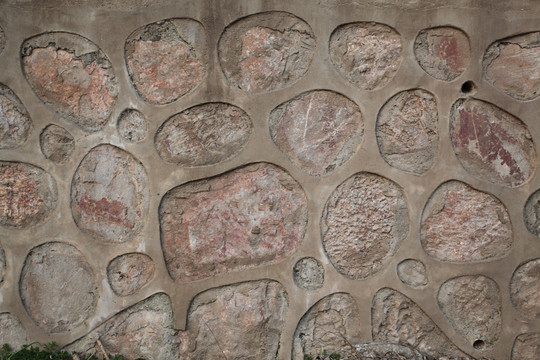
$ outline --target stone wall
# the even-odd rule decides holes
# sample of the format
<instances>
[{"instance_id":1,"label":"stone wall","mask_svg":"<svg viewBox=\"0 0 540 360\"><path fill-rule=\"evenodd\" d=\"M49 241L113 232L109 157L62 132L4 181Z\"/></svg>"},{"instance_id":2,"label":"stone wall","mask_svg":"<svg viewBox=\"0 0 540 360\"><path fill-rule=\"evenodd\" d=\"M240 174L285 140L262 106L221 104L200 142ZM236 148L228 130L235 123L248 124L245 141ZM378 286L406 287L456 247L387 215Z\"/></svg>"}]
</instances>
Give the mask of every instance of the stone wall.
<instances>
[{"instance_id":1,"label":"stone wall","mask_svg":"<svg viewBox=\"0 0 540 360\"><path fill-rule=\"evenodd\" d=\"M299 359L322 352L374 356L390 351L415 359L422 355L506 359L537 359L540 352L540 183L537 170L540 135L540 6L537 1L441 0L236 0L74 0L0 0L0 342L16 346L33 341L55 341L73 351L98 353L102 350L153 359Z\"/></svg>"}]
</instances>

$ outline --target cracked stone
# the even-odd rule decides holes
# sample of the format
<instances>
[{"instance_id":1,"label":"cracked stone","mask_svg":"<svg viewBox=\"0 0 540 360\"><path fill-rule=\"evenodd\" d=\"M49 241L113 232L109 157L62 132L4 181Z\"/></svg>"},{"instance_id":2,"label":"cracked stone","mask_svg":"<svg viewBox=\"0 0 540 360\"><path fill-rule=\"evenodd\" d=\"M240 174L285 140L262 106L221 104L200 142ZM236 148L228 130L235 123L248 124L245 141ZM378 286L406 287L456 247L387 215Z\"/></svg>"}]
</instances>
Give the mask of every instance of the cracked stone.
<instances>
[{"instance_id":1,"label":"cracked stone","mask_svg":"<svg viewBox=\"0 0 540 360\"><path fill-rule=\"evenodd\" d=\"M511 359L514 360L535 360L538 358L538 354L540 354L540 333L524 333L517 336L515 340L513 345Z\"/></svg>"},{"instance_id":2,"label":"cracked stone","mask_svg":"<svg viewBox=\"0 0 540 360\"><path fill-rule=\"evenodd\" d=\"M44 128L40 134L40 147L44 156L51 161L58 164L63 164L68 160L75 148L75 141L72 135L63 127L54 124L50 124Z\"/></svg>"},{"instance_id":3,"label":"cracked stone","mask_svg":"<svg viewBox=\"0 0 540 360\"><path fill-rule=\"evenodd\" d=\"M25 107L21 101L11 89L0 83L0 150L5 149L13 149L22 146L27 140L32 128L32 121Z\"/></svg>"},{"instance_id":4,"label":"cracked stone","mask_svg":"<svg viewBox=\"0 0 540 360\"><path fill-rule=\"evenodd\" d=\"M405 284L414 288L421 288L427 285L429 281L425 266L421 261L413 259L407 259L400 262L397 266L397 273L400 280Z\"/></svg>"},{"instance_id":5,"label":"cracked stone","mask_svg":"<svg viewBox=\"0 0 540 360\"><path fill-rule=\"evenodd\" d=\"M20 322L18 318L13 315L9 313L0 313L0 343L9 345L12 349L17 350L24 345L28 343L28 339L27 334L25 329Z\"/></svg>"},{"instance_id":6,"label":"cracked stone","mask_svg":"<svg viewBox=\"0 0 540 360\"><path fill-rule=\"evenodd\" d=\"M145 139L147 130L147 121L145 116L139 111L135 109L125 109L120 115L117 122L117 130L121 137L125 140L129 142L139 142Z\"/></svg>"},{"instance_id":7,"label":"cracked stone","mask_svg":"<svg viewBox=\"0 0 540 360\"><path fill-rule=\"evenodd\" d=\"M510 282L510 296L512 304L516 309L524 314L529 318L533 319L540 316L540 259L533 259L518 266L513 275Z\"/></svg>"},{"instance_id":8,"label":"cracked stone","mask_svg":"<svg viewBox=\"0 0 540 360\"><path fill-rule=\"evenodd\" d=\"M128 254L120 255L112 260L107 267L107 276L109 284L116 295L121 296L128 296L133 294L148 284L153 279L155 271L155 265L153 261L148 255L140 253L130 253Z\"/></svg>"},{"instance_id":9,"label":"cracked stone","mask_svg":"<svg viewBox=\"0 0 540 360\"><path fill-rule=\"evenodd\" d=\"M310 257L306 257L297 261L293 269L293 279L296 285L305 290L316 290L322 287L324 280L324 269L318 260L314 258Z\"/></svg>"}]
</instances>

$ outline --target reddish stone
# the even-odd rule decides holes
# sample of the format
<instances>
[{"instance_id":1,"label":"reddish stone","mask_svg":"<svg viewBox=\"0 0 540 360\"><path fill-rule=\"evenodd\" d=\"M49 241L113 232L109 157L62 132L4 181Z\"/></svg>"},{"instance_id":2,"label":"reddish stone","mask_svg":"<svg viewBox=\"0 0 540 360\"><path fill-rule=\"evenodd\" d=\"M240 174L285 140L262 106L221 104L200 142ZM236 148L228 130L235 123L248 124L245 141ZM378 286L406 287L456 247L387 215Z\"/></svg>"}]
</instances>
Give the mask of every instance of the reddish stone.
<instances>
[{"instance_id":1,"label":"reddish stone","mask_svg":"<svg viewBox=\"0 0 540 360\"><path fill-rule=\"evenodd\" d=\"M300 185L282 169L268 163L258 163L249 165L212 178L192 182L173 188L163 197L159 212L161 239L165 260L169 273L174 280L181 282L199 280L223 273L248 269L275 263L292 253L300 244L305 232L307 220L307 199Z\"/></svg>"},{"instance_id":2,"label":"reddish stone","mask_svg":"<svg viewBox=\"0 0 540 360\"><path fill-rule=\"evenodd\" d=\"M513 345L511 359L514 360L537 360L540 353L540 333L524 333L517 336L515 340Z\"/></svg>"},{"instance_id":3,"label":"reddish stone","mask_svg":"<svg viewBox=\"0 0 540 360\"><path fill-rule=\"evenodd\" d=\"M146 118L140 111L133 109L125 109L121 114L118 119L117 124L117 128L118 132L123 139L130 142L138 142L142 141L146 137L147 127L147 122Z\"/></svg>"},{"instance_id":4,"label":"reddish stone","mask_svg":"<svg viewBox=\"0 0 540 360\"><path fill-rule=\"evenodd\" d=\"M269 122L271 136L274 142L279 148L297 166L311 175L322 175L332 171L344 163L357 151L363 135L363 119L359 107L349 99L342 95L329 91L318 90L305 93L280 105L271 112Z\"/></svg>"},{"instance_id":5,"label":"reddish stone","mask_svg":"<svg viewBox=\"0 0 540 360\"><path fill-rule=\"evenodd\" d=\"M201 81L206 71L206 34L202 25L195 20L187 19L168 19L146 25L134 31L127 39L125 45L125 55L128 70L132 84L142 99L152 104L163 105L174 101L192 91Z\"/></svg>"},{"instance_id":6,"label":"reddish stone","mask_svg":"<svg viewBox=\"0 0 540 360\"><path fill-rule=\"evenodd\" d=\"M117 296L127 296L133 294L148 284L153 279L155 271L155 265L152 259L147 255L140 253L131 253L127 254L121 255L112 260L107 267L107 276L110 286Z\"/></svg>"},{"instance_id":7,"label":"reddish stone","mask_svg":"<svg viewBox=\"0 0 540 360\"><path fill-rule=\"evenodd\" d=\"M91 132L97 131L103 128L110 116L118 95L118 86L111 63L96 45L84 37L74 34L62 32L53 32L38 35L27 40L23 44L21 50L22 62L24 75L38 97L53 110L62 117L73 122L86 131Z\"/></svg>"},{"instance_id":8,"label":"reddish stone","mask_svg":"<svg viewBox=\"0 0 540 360\"><path fill-rule=\"evenodd\" d=\"M527 319L533 319L540 316L540 259L534 259L520 265L515 271L510 282L510 296L513 306L519 311L526 315Z\"/></svg>"},{"instance_id":9,"label":"reddish stone","mask_svg":"<svg viewBox=\"0 0 540 360\"><path fill-rule=\"evenodd\" d=\"M511 187L517 187L528 181L535 171L537 157L534 143L531 135L525 124L515 117L492 104L477 99L459 99L453 106L451 112L451 139L454 151L460 162L467 171L474 176L488 182Z\"/></svg>"},{"instance_id":10,"label":"reddish stone","mask_svg":"<svg viewBox=\"0 0 540 360\"><path fill-rule=\"evenodd\" d=\"M75 147L75 141L72 135L64 128L54 124L50 124L42 130L40 137L40 147L42 152L45 157L55 163L60 164L65 163L71 155Z\"/></svg>"},{"instance_id":11,"label":"reddish stone","mask_svg":"<svg viewBox=\"0 0 540 360\"><path fill-rule=\"evenodd\" d=\"M18 97L7 86L0 84L0 149L11 149L19 147L25 143L32 129L32 121L26 109Z\"/></svg>"}]
</instances>

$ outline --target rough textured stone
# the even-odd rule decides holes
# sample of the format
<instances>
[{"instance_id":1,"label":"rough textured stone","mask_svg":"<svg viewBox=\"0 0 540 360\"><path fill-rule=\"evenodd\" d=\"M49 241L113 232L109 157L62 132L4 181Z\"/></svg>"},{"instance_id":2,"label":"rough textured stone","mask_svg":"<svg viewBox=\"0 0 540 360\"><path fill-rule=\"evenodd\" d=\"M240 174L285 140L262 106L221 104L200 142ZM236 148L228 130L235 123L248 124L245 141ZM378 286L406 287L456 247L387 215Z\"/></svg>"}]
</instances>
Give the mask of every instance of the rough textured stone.
<instances>
[{"instance_id":1,"label":"rough textured stone","mask_svg":"<svg viewBox=\"0 0 540 360\"><path fill-rule=\"evenodd\" d=\"M291 14L277 11L256 14L240 19L227 27L221 37L218 44L220 64L227 79L230 83L242 90L254 93L263 93L281 89L290 85L302 77L307 71L314 56L316 41L310 26L306 22Z\"/></svg>"},{"instance_id":2,"label":"rough textured stone","mask_svg":"<svg viewBox=\"0 0 540 360\"><path fill-rule=\"evenodd\" d=\"M7 344L13 349L19 349L24 345L28 343L28 340L26 331L18 319L14 316L9 313L0 313L0 344Z\"/></svg>"},{"instance_id":3,"label":"rough textured stone","mask_svg":"<svg viewBox=\"0 0 540 360\"><path fill-rule=\"evenodd\" d=\"M515 99L526 101L536 99L540 94L540 32L534 32L516 36L497 41L490 45L484 54L483 63L483 71L484 77L491 85Z\"/></svg>"},{"instance_id":4,"label":"rough textured stone","mask_svg":"<svg viewBox=\"0 0 540 360\"><path fill-rule=\"evenodd\" d=\"M305 232L307 221L307 202L305 194L299 184L282 169L268 163L258 163L245 166L227 173L208 179L190 182L174 188L163 197L159 211L161 239L166 264L170 275L175 281L188 281L199 280L223 273L248 269L275 263L291 253L300 245Z\"/></svg>"},{"instance_id":5,"label":"rough textured stone","mask_svg":"<svg viewBox=\"0 0 540 360\"><path fill-rule=\"evenodd\" d=\"M134 31L127 39L125 45L125 55L128 70L132 84L141 98L149 103L163 105L174 101L195 89L205 75L207 65L205 61L207 49L205 30L199 22L191 19L166 19L146 25Z\"/></svg>"},{"instance_id":6,"label":"rough textured stone","mask_svg":"<svg viewBox=\"0 0 540 360\"><path fill-rule=\"evenodd\" d=\"M372 309L372 332L373 340L377 342L387 342L411 347L430 356L438 358L445 356L456 357L466 357L466 355L457 348L427 315L422 311L418 305L406 296L395 290L388 288L383 288L378 291L373 298Z\"/></svg>"},{"instance_id":7,"label":"rough textured stone","mask_svg":"<svg viewBox=\"0 0 540 360\"><path fill-rule=\"evenodd\" d=\"M383 87L389 83L396 74L402 61L402 44L400 35L392 28L386 25L372 22L359 22L342 25L335 29L331 36L329 45L330 51L330 59L335 68L349 81L359 88L366 90L374 90Z\"/></svg>"},{"instance_id":8,"label":"rough textured stone","mask_svg":"<svg viewBox=\"0 0 540 360\"><path fill-rule=\"evenodd\" d=\"M537 360L540 353L540 333L526 333L520 335L516 337L512 350L511 360Z\"/></svg>"},{"instance_id":9,"label":"rough textured stone","mask_svg":"<svg viewBox=\"0 0 540 360\"><path fill-rule=\"evenodd\" d=\"M400 262L397 266L397 273L400 280L405 284L414 288L421 288L427 285L429 281L425 266L421 261L413 259L407 259Z\"/></svg>"},{"instance_id":10,"label":"rough textured stone","mask_svg":"<svg viewBox=\"0 0 540 360\"><path fill-rule=\"evenodd\" d=\"M147 255L140 253L130 253L128 254L120 255L112 260L107 267L107 275L110 286L116 295L121 296L127 296L133 294L148 284L153 279L155 271L155 265L152 259Z\"/></svg>"},{"instance_id":11,"label":"rough textured stone","mask_svg":"<svg viewBox=\"0 0 540 360\"><path fill-rule=\"evenodd\" d=\"M501 297L499 288L493 280L484 276L478 275L472 276L463 276L451 279L442 284L439 290L437 298L438 304L446 318L455 330L459 333L474 347L480 349L492 347L498 340L501 334L502 328L502 318Z\"/></svg>"},{"instance_id":12,"label":"rough textured stone","mask_svg":"<svg viewBox=\"0 0 540 360\"><path fill-rule=\"evenodd\" d=\"M439 137L438 132L438 108L434 95L422 89L415 89L401 92L393 96L381 109L378 115L376 127L376 135L380 153L384 160L390 165L401 170L420 175L429 170L434 162L437 150Z\"/></svg>"},{"instance_id":13,"label":"rough textured stone","mask_svg":"<svg viewBox=\"0 0 540 360\"><path fill-rule=\"evenodd\" d=\"M460 99L452 106L451 115L451 139L454 151L464 168L472 175L488 182L513 187L519 186L527 182L534 172L536 166L537 156L533 139L526 125L518 119L492 104L477 99Z\"/></svg>"},{"instance_id":14,"label":"rough textured stone","mask_svg":"<svg viewBox=\"0 0 540 360\"><path fill-rule=\"evenodd\" d=\"M356 353L356 357L353 359L360 359L395 360L429 360L416 350L402 345L383 343L367 343L365 344L359 344L355 345Z\"/></svg>"},{"instance_id":15,"label":"rough textured stone","mask_svg":"<svg viewBox=\"0 0 540 360\"><path fill-rule=\"evenodd\" d=\"M121 114L118 119L117 124L117 128L118 132L123 139L130 142L139 142L145 139L147 130L147 122L146 118L140 111L133 109L125 109Z\"/></svg>"},{"instance_id":16,"label":"rough textured stone","mask_svg":"<svg viewBox=\"0 0 540 360\"><path fill-rule=\"evenodd\" d=\"M287 295L281 284L270 280L263 280L230 285L208 290L198 295L193 299L188 312L187 331L180 334L182 359L190 360L209 359L243 359L264 360L277 359L280 344L281 332L285 321L288 304Z\"/></svg>"},{"instance_id":17,"label":"rough textured stone","mask_svg":"<svg viewBox=\"0 0 540 360\"><path fill-rule=\"evenodd\" d=\"M450 181L439 186L431 196L423 210L421 229L421 243L426 253L437 260L463 263L493 260L506 256L512 248L512 228L508 211L502 202L490 194L479 191L459 181Z\"/></svg>"},{"instance_id":18,"label":"rough textured stone","mask_svg":"<svg viewBox=\"0 0 540 360\"><path fill-rule=\"evenodd\" d=\"M1 54L5 47L6 43L6 38L4 30L0 27L0 54Z\"/></svg>"},{"instance_id":19,"label":"rough textured stone","mask_svg":"<svg viewBox=\"0 0 540 360\"><path fill-rule=\"evenodd\" d=\"M141 163L129 153L109 144L102 144L92 149L82 160L73 177L71 188L71 210L76 224L82 231L101 241L111 243L121 243L133 239L140 231L143 225L148 206L149 193L147 184L148 180L145 169Z\"/></svg>"},{"instance_id":20,"label":"rough textured stone","mask_svg":"<svg viewBox=\"0 0 540 360\"><path fill-rule=\"evenodd\" d=\"M327 255L332 263L340 273L353 279L361 279L372 275L380 270L395 253L401 242L406 236L408 232L408 214L406 201L403 192L395 183L378 175L367 173L358 173L345 181L334 190L327 202L322 216L321 227L323 245Z\"/></svg>"},{"instance_id":21,"label":"rough textured stone","mask_svg":"<svg viewBox=\"0 0 540 360\"><path fill-rule=\"evenodd\" d=\"M299 260L295 265L293 269L293 279L296 285L305 290L315 290L321 288L324 282L324 269L318 260L310 257L306 257Z\"/></svg>"},{"instance_id":22,"label":"rough textured stone","mask_svg":"<svg viewBox=\"0 0 540 360\"><path fill-rule=\"evenodd\" d=\"M40 147L42 152L45 157L55 163L60 164L65 163L72 153L75 147L75 141L72 135L64 128L54 124L50 124L44 128L40 134Z\"/></svg>"},{"instance_id":23,"label":"rough textured stone","mask_svg":"<svg viewBox=\"0 0 540 360\"><path fill-rule=\"evenodd\" d=\"M252 124L248 115L241 109L233 105L222 103L208 103L193 107L173 116L163 123L156 133L155 140L155 145L159 154L165 161L188 167L210 165L218 163L230 158L239 152L247 142L252 130Z\"/></svg>"},{"instance_id":24,"label":"rough textured stone","mask_svg":"<svg viewBox=\"0 0 540 360\"><path fill-rule=\"evenodd\" d=\"M0 247L0 284L2 284L5 276L6 274L7 261L6 258L5 253L2 247ZM1 334L1 330L0 332Z\"/></svg>"},{"instance_id":25,"label":"rough textured stone","mask_svg":"<svg viewBox=\"0 0 540 360\"><path fill-rule=\"evenodd\" d=\"M344 359L355 356L356 352L353 344L359 343L360 339L360 319L358 315L358 308L355 300L349 294L343 293L334 293L322 299L312 306L299 322L294 335L292 355L293 360L304 360L306 355L310 356L314 358L322 352L322 350L326 350L329 354L336 353L340 354Z\"/></svg>"},{"instance_id":26,"label":"rough textured stone","mask_svg":"<svg viewBox=\"0 0 540 360\"><path fill-rule=\"evenodd\" d=\"M466 69L470 61L471 55L471 49L469 39L465 33L457 28L444 26L421 30L415 40L414 47L414 52L418 63L425 72L436 79L446 81L452 81L462 74Z\"/></svg>"},{"instance_id":27,"label":"rough textured stone","mask_svg":"<svg viewBox=\"0 0 540 360\"><path fill-rule=\"evenodd\" d=\"M540 316L540 259L534 259L520 265L515 271L510 282L510 296L513 306L529 318L535 318Z\"/></svg>"},{"instance_id":28,"label":"rough textured stone","mask_svg":"<svg viewBox=\"0 0 540 360\"><path fill-rule=\"evenodd\" d=\"M332 171L344 163L357 151L363 135L363 119L359 107L349 99L342 95L329 91L316 90L302 94L291 100L280 105L271 112L269 123L271 136L274 142L279 148L294 164L311 175L322 175Z\"/></svg>"},{"instance_id":29,"label":"rough textured stone","mask_svg":"<svg viewBox=\"0 0 540 360\"><path fill-rule=\"evenodd\" d=\"M5 149L11 149L16 148L24 144L27 140L32 128L32 121L26 109L20 100L13 91L3 84L0 84L0 150Z\"/></svg>"},{"instance_id":30,"label":"rough textured stone","mask_svg":"<svg viewBox=\"0 0 540 360\"><path fill-rule=\"evenodd\" d=\"M49 242L38 246L32 249L25 260L21 274L19 285L19 289L22 302L28 314L40 328L51 333L70 331L88 319L94 312L99 294L94 274L84 256L73 246L65 243L55 242Z\"/></svg>"},{"instance_id":31,"label":"rough textured stone","mask_svg":"<svg viewBox=\"0 0 540 360\"><path fill-rule=\"evenodd\" d=\"M99 131L108 121L116 101L119 89L112 66L109 60L96 45L86 38L75 34L63 32L53 32L40 34L25 41L21 48L22 63L24 75L37 96L56 113L64 118L73 122L86 131L91 132Z\"/></svg>"},{"instance_id":32,"label":"rough textured stone","mask_svg":"<svg viewBox=\"0 0 540 360\"><path fill-rule=\"evenodd\" d=\"M55 209L57 201L57 190L56 183L53 177L43 170L35 166L25 163L0 161L0 225L16 228L22 228L43 223L47 220L51 212Z\"/></svg>"},{"instance_id":33,"label":"rough textured stone","mask_svg":"<svg viewBox=\"0 0 540 360\"><path fill-rule=\"evenodd\" d=\"M528 199L525 205L524 210L524 218L525 224L528 230L533 234L538 237L540 237L540 189L532 194Z\"/></svg>"},{"instance_id":34,"label":"rough textured stone","mask_svg":"<svg viewBox=\"0 0 540 360\"><path fill-rule=\"evenodd\" d=\"M85 354L103 354L97 342L99 341L107 353L114 354L122 354L126 360L134 360L139 358L150 359L168 360L183 359L179 355L180 340L177 331L173 329L173 313L170 299L165 293L157 293L115 315L78 340L67 346L63 350Z\"/></svg>"}]
</instances>

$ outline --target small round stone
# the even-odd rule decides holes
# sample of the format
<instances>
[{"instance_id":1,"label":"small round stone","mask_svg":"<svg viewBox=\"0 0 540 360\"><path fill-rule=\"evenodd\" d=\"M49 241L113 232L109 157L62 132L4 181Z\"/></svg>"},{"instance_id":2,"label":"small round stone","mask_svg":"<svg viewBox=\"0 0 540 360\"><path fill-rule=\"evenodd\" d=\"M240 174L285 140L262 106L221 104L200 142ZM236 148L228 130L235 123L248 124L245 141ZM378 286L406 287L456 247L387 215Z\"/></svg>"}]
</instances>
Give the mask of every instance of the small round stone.
<instances>
[{"instance_id":1,"label":"small round stone","mask_svg":"<svg viewBox=\"0 0 540 360\"><path fill-rule=\"evenodd\" d=\"M41 150L45 157L54 163L61 164L66 162L71 155L75 147L75 141L72 135L64 128L54 124L50 124L43 129L40 135L40 144Z\"/></svg>"},{"instance_id":2,"label":"small round stone","mask_svg":"<svg viewBox=\"0 0 540 360\"><path fill-rule=\"evenodd\" d=\"M27 140L32 128L32 121L26 109L21 101L11 89L0 83L0 150L5 149L13 149L22 146Z\"/></svg>"},{"instance_id":3,"label":"small round stone","mask_svg":"<svg viewBox=\"0 0 540 360\"><path fill-rule=\"evenodd\" d=\"M296 285L305 290L315 290L321 288L324 282L324 269L318 260L314 258L310 257L300 259L294 266L293 271L293 279Z\"/></svg>"},{"instance_id":4,"label":"small round stone","mask_svg":"<svg viewBox=\"0 0 540 360\"><path fill-rule=\"evenodd\" d=\"M155 265L152 259L147 255L140 253L130 253L128 254L120 255L112 260L107 267L107 277L110 285L115 294L119 296L127 296L133 294L148 284L153 279L155 271Z\"/></svg>"},{"instance_id":5,"label":"small round stone","mask_svg":"<svg viewBox=\"0 0 540 360\"><path fill-rule=\"evenodd\" d=\"M139 142L145 139L147 130L147 122L146 118L140 111L133 109L125 109L121 114L118 119L117 124L117 129L121 137L125 140L129 142Z\"/></svg>"},{"instance_id":6,"label":"small round stone","mask_svg":"<svg viewBox=\"0 0 540 360\"><path fill-rule=\"evenodd\" d=\"M510 296L512 304L516 309L524 314L529 318L535 318L540 316L540 259L534 259L520 265L515 271L510 282Z\"/></svg>"},{"instance_id":7,"label":"small round stone","mask_svg":"<svg viewBox=\"0 0 540 360\"><path fill-rule=\"evenodd\" d=\"M397 273L400 280L405 284L414 288L421 288L427 285L429 281L425 266L421 261L413 259L407 259L400 262L397 266Z\"/></svg>"},{"instance_id":8,"label":"small round stone","mask_svg":"<svg viewBox=\"0 0 540 360\"><path fill-rule=\"evenodd\" d=\"M528 230L534 235L540 238L540 189L532 194L528 199L525 205L524 210L524 218L525 224Z\"/></svg>"}]
</instances>

